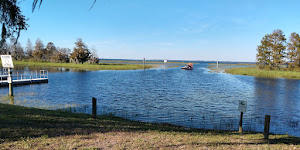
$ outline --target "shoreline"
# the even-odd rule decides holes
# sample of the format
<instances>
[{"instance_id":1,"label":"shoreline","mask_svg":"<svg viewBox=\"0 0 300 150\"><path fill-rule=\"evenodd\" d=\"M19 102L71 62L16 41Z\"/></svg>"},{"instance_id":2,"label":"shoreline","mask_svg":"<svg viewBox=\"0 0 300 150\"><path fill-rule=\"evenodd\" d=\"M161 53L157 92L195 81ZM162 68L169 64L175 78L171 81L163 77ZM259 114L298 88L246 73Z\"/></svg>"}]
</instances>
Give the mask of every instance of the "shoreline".
<instances>
[{"instance_id":1,"label":"shoreline","mask_svg":"<svg viewBox=\"0 0 300 150\"><path fill-rule=\"evenodd\" d=\"M267 78L280 78L291 79L295 79L299 80L300 78L300 72L296 71L291 71L273 70L268 70L258 69L255 65L251 64L223 64L219 65L219 68L216 68L216 64L208 64L207 68L211 71L209 72L218 73L225 73L237 75L241 75L258 77Z\"/></svg>"},{"instance_id":2,"label":"shoreline","mask_svg":"<svg viewBox=\"0 0 300 150\"><path fill-rule=\"evenodd\" d=\"M164 124L147 123L128 120L110 115L102 116L97 116L97 119L93 119L90 114L73 113L65 111L53 110L47 110L4 104L0 103L0 113L1 119L0 130L0 146L5 149L45 149L62 148L67 149L78 148L125 149L153 149L166 148L193 149L197 148L214 149L259 149L263 148L280 149L300 149L300 138L287 135L277 135L271 134L269 140L265 140L262 133L244 132L240 134L236 131L224 131L216 130L192 129L174 125Z\"/></svg>"},{"instance_id":3,"label":"shoreline","mask_svg":"<svg viewBox=\"0 0 300 150\"><path fill-rule=\"evenodd\" d=\"M26 66L30 68L61 68L77 70L133 70L144 69L143 66L143 64L118 64L110 63L92 64L86 63L82 64L66 63L61 63L43 62L38 62L20 61L13 61L15 68L21 67L25 67ZM148 69L156 67L158 65L146 64L145 65L145 69Z\"/></svg>"}]
</instances>

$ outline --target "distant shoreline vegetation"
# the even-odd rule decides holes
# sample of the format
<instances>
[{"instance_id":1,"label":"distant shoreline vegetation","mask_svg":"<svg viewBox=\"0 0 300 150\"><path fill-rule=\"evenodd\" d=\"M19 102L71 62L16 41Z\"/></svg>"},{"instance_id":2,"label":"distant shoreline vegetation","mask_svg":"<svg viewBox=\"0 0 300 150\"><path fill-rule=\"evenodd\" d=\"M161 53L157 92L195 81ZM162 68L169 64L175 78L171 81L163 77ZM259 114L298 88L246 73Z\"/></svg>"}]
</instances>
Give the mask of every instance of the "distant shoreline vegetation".
<instances>
[{"instance_id":1,"label":"distant shoreline vegetation","mask_svg":"<svg viewBox=\"0 0 300 150\"><path fill-rule=\"evenodd\" d=\"M225 69L226 74L227 73L239 75L243 75L259 77L272 78L279 78L296 79L300 79L300 72L296 71L277 70L270 70L260 69L256 67L240 67L236 68L231 68Z\"/></svg>"},{"instance_id":2,"label":"distant shoreline vegetation","mask_svg":"<svg viewBox=\"0 0 300 150\"><path fill-rule=\"evenodd\" d=\"M240 63L242 64L233 64L223 63L219 64L218 68L217 69L216 64L210 63L208 67L206 67L212 71L210 72L221 73L226 73L238 75L242 75L259 77L270 78L277 78L296 79L300 79L300 72L295 70L292 70L292 71L281 69L283 70L275 70L261 69L254 64Z\"/></svg>"},{"instance_id":3,"label":"distant shoreline vegetation","mask_svg":"<svg viewBox=\"0 0 300 150\"><path fill-rule=\"evenodd\" d=\"M278 29L269 34L266 34L262 39L260 45L257 46L256 67L231 67L226 64L221 64L227 66L220 69L209 67L207 67L216 72L224 72L232 74L240 75L257 76L255 77L277 78L300 79L300 38L299 34L294 32L290 34L289 42L287 42L282 30Z\"/></svg>"},{"instance_id":4,"label":"distant shoreline vegetation","mask_svg":"<svg viewBox=\"0 0 300 150\"><path fill-rule=\"evenodd\" d=\"M262 37L261 44L257 46L257 48L256 63L258 68L268 70L285 70L292 71L290 70L300 71L300 38L299 34L294 32L290 34L289 42L287 42L282 30L278 29L273 31L274 32L270 34L266 34L263 38Z\"/></svg>"},{"instance_id":5,"label":"distant shoreline vegetation","mask_svg":"<svg viewBox=\"0 0 300 150\"><path fill-rule=\"evenodd\" d=\"M144 69L142 64L119 64L105 63L93 64L85 63L81 64L69 63L62 63L44 62L38 62L20 61L14 61L14 66L17 67L23 67L23 66L43 68L61 68L79 70L131 70ZM145 70L146 69L157 67L157 65L150 65L146 64L145 66Z\"/></svg>"}]
</instances>

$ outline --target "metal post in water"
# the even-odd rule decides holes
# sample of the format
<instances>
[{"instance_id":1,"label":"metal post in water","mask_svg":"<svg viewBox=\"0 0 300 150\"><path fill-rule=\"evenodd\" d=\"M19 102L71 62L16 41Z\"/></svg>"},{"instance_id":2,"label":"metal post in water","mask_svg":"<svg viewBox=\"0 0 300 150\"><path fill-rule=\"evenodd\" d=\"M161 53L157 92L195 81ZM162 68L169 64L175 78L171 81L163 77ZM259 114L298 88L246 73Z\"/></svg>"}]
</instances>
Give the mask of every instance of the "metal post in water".
<instances>
[{"instance_id":1,"label":"metal post in water","mask_svg":"<svg viewBox=\"0 0 300 150\"><path fill-rule=\"evenodd\" d=\"M36 79L37 77L37 69L36 71Z\"/></svg>"}]
</instances>

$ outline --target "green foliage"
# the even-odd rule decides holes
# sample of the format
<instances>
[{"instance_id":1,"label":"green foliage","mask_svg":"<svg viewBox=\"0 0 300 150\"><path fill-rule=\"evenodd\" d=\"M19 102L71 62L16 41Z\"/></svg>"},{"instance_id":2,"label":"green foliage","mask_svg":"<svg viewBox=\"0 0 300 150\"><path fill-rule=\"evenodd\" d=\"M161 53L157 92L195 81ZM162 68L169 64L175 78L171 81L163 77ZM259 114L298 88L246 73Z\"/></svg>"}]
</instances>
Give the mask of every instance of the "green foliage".
<instances>
[{"instance_id":1,"label":"green foliage","mask_svg":"<svg viewBox=\"0 0 300 150\"><path fill-rule=\"evenodd\" d=\"M91 52L90 54L90 52L88 48L83 42L81 38L79 38L75 43L76 47L75 45L73 52L71 54L70 58L76 63L82 63L82 64L88 60L89 60Z\"/></svg>"},{"instance_id":2,"label":"green foliage","mask_svg":"<svg viewBox=\"0 0 300 150\"><path fill-rule=\"evenodd\" d=\"M258 52L256 58L257 56L257 65L261 68L280 69L280 65L282 65L285 61L284 57L286 56L286 40L285 36L282 31L283 30L278 29L276 30L274 30L272 34L269 34L265 35L261 41L261 45L258 46L257 49Z\"/></svg>"},{"instance_id":3,"label":"green foliage","mask_svg":"<svg viewBox=\"0 0 300 150\"><path fill-rule=\"evenodd\" d=\"M143 65L139 64L111 64L107 63L99 64L92 64L86 63L82 64L66 63L58 63L44 62L40 62L14 61L14 63L15 67L22 66L34 67L43 68L57 68L59 67L68 69L81 70L130 70L143 69ZM145 65L145 69L156 67L156 65ZM0 63L1 65L1 61Z\"/></svg>"},{"instance_id":4,"label":"green foliage","mask_svg":"<svg viewBox=\"0 0 300 150\"><path fill-rule=\"evenodd\" d=\"M299 34L298 34L294 32L292 32L290 37L288 45L288 52L289 64L289 68L292 69L296 68L300 68L300 38Z\"/></svg>"},{"instance_id":5,"label":"green foliage","mask_svg":"<svg viewBox=\"0 0 300 150\"><path fill-rule=\"evenodd\" d=\"M261 43L257 48L257 52L256 59L258 68L262 69L271 70L299 70L300 68L300 35L294 32L290 34L289 43L286 43L286 39L285 36L282 31L278 29L279 30L274 30L272 34L269 34L265 35L261 41Z\"/></svg>"},{"instance_id":6,"label":"green foliage","mask_svg":"<svg viewBox=\"0 0 300 150\"><path fill-rule=\"evenodd\" d=\"M33 52L33 54L32 54L35 60L39 61L43 59L45 55L44 54L44 45L42 41L38 38L36 41Z\"/></svg>"},{"instance_id":7,"label":"green foliage","mask_svg":"<svg viewBox=\"0 0 300 150\"><path fill-rule=\"evenodd\" d=\"M296 79L300 79L300 70L294 71L290 71L286 69L277 70L273 70L261 69L254 67L243 67L239 68L230 68L225 70L226 73L228 73L240 75L244 75L260 77L273 78L281 78Z\"/></svg>"},{"instance_id":8,"label":"green foliage","mask_svg":"<svg viewBox=\"0 0 300 150\"><path fill-rule=\"evenodd\" d=\"M21 12L20 7L16 4L20 3L16 0L0 0L0 18L1 18L0 22L2 25L1 39L0 44L0 48L2 47L4 43L7 38L16 36L16 41L18 40L21 30L26 30L28 26L28 25L26 22L27 20L24 15L21 14Z\"/></svg>"}]
</instances>

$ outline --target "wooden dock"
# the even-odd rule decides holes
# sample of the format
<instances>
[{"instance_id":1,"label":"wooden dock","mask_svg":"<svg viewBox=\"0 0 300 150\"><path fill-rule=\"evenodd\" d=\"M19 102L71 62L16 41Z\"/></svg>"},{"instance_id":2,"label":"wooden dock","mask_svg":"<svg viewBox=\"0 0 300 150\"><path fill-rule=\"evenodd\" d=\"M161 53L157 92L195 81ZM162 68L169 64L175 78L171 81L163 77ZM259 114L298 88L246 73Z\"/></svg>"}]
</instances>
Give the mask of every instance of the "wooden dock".
<instances>
[{"instance_id":1,"label":"wooden dock","mask_svg":"<svg viewBox=\"0 0 300 150\"><path fill-rule=\"evenodd\" d=\"M13 85L15 86L20 85L37 84L44 83L48 83L48 71L46 70L40 70L39 74L36 70L36 72L32 72L31 70L30 74L25 72L19 73L18 71L16 72L12 75L13 79ZM9 86L7 78L8 78L8 75L4 73L1 75L0 76L0 87L5 87Z\"/></svg>"}]
</instances>

